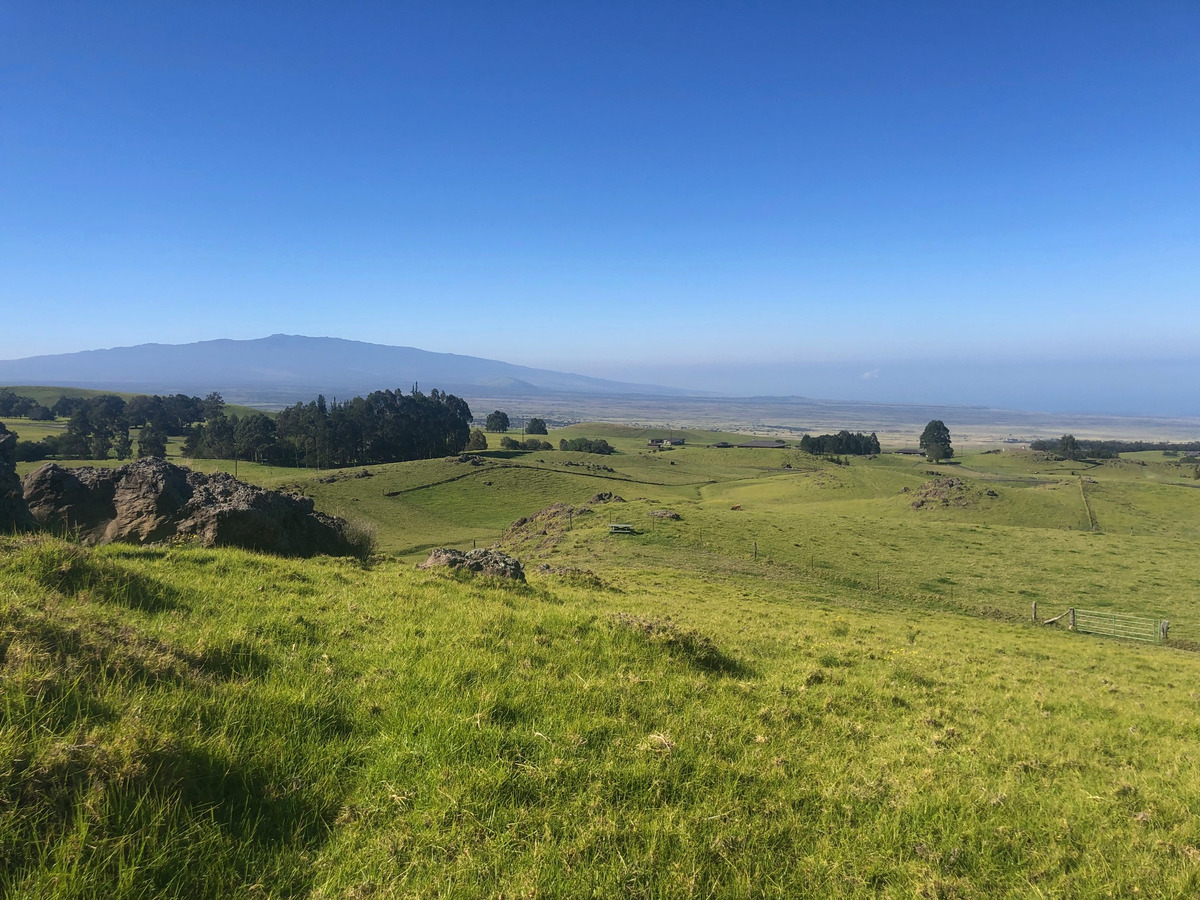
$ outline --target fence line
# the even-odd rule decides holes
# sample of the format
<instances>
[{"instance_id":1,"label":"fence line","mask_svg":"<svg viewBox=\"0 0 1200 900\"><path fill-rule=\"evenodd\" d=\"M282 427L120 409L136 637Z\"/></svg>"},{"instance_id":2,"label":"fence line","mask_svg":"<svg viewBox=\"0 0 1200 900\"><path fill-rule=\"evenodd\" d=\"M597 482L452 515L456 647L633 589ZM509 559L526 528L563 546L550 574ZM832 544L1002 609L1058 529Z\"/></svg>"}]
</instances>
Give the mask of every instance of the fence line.
<instances>
[{"instance_id":1,"label":"fence line","mask_svg":"<svg viewBox=\"0 0 1200 900\"><path fill-rule=\"evenodd\" d=\"M889 579L885 582L880 571L876 570L874 579L851 570L843 570L826 560L817 561L815 554L810 554L809 565L793 570L794 576L827 584L924 603L932 602L938 605L947 605L969 612L973 611L986 615L1017 619L1020 613L996 607L977 606L969 599L956 595L954 582L947 582L949 596L940 592L914 590ZM1032 601L1032 618L1035 623L1050 625L1066 619L1069 630L1127 639L1162 643L1169 639L1169 621L1127 614L1069 608L1059 615L1043 621L1038 618L1038 601ZM754 561L759 558L758 541L751 541L748 551ZM704 547L698 536L698 546Z\"/></svg>"},{"instance_id":2,"label":"fence line","mask_svg":"<svg viewBox=\"0 0 1200 900\"><path fill-rule=\"evenodd\" d=\"M1084 480L1084 476L1080 475L1079 480L1081 495L1088 519L1090 531L1095 532L1100 530L1099 525L1088 499Z\"/></svg>"}]
</instances>

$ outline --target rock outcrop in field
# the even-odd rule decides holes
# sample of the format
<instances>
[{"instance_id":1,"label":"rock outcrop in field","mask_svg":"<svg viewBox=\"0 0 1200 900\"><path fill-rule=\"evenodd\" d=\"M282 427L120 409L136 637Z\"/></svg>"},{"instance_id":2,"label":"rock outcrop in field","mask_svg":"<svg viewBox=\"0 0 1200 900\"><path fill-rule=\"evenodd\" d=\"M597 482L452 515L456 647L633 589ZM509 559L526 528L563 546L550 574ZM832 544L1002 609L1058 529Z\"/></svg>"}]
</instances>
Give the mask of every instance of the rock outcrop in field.
<instances>
[{"instance_id":1,"label":"rock outcrop in field","mask_svg":"<svg viewBox=\"0 0 1200 900\"><path fill-rule=\"evenodd\" d=\"M15 458L16 436L0 422L0 534L33 529L37 526L24 501L21 481L15 470Z\"/></svg>"},{"instance_id":2,"label":"rock outcrop in field","mask_svg":"<svg viewBox=\"0 0 1200 900\"><path fill-rule=\"evenodd\" d=\"M924 483L915 493L910 506L916 510L943 507L973 508L986 498L995 498L999 495L992 489L982 490L976 485L957 477L943 477Z\"/></svg>"},{"instance_id":3,"label":"rock outcrop in field","mask_svg":"<svg viewBox=\"0 0 1200 900\"><path fill-rule=\"evenodd\" d=\"M23 499L39 527L76 535L85 544L120 542L143 544L184 538L206 547L232 546L289 556L336 555L360 555L348 537L345 521L314 511L312 500L297 494L284 494L249 485L223 473L203 474L156 459L144 459L115 468L66 468L50 462L31 473L24 481Z\"/></svg>"},{"instance_id":4,"label":"rock outcrop in field","mask_svg":"<svg viewBox=\"0 0 1200 900\"><path fill-rule=\"evenodd\" d=\"M462 551L446 548L432 550L425 562L420 564L419 568L447 567L464 570L480 574L525 581L525 575L519 560L498 550L480 548L467 551Z\"/></svg>"}]
</instances>

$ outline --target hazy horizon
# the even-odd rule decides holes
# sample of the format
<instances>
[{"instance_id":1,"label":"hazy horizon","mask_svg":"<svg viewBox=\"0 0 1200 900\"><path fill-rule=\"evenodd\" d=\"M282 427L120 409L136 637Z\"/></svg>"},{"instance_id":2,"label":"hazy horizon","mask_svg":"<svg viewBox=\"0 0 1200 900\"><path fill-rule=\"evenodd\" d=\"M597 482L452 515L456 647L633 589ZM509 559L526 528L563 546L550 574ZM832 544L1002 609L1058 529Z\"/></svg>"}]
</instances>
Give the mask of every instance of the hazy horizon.
<instances>
[{"instance_id":1,"label":"hazy horizon","mask_svg":"<svg viewBox=\"0 0 1200 900\"><path fill-rule=\"evenodd\" d=\"M1200 362L1186 359L1160 360L1099 359L1077 360L1031 359L1012 361L958 359L931 363L914 360L859 360L817 361L787 365L722 363L663 365L648 361L632 364L595 363L574 369L548 366L551 371L640 385L703 392L725 398L773 397L872 403L983 407L1034 412L1166 417L1200 417L1200 397L1193 388L1200 373ZM525 362L493 356L485 358L524 368ZM179 372L179 384L200 382L186 372ZM306 339L355 340L333 336L294 336ZM380 383L374 389L397 386ZM130 349L124 348L88 348L92 350ZM159 342L148 342L155 346L172 346Z\"/></svg>"}]
</instances>

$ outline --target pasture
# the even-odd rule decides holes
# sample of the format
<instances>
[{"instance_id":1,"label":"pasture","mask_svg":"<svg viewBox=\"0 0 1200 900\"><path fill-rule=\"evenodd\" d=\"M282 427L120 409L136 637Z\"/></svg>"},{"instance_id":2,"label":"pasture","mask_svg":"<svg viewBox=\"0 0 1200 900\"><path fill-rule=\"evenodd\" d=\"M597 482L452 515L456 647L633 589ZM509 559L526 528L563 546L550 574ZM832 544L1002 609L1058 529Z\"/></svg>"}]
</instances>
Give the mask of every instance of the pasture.
<instances>
[{"instance_id":1,"label":"pasture","mask_svg":"<svg viewBox=\"0 0 1200 900\"><path fill-rule=\"evenodd\" d=\"M326 511L348 513L375 526L381 554L369 565L326 559L302 561L184 547L83 549L48 538L6 538L0 558L4 695L0 894L45 897L749 897L1189 896L1200 890L1200 765L1195 748L1199 666L1194 548L1200 527L1192 465L1154 453L1093 465L1022 451L961 453L949 466L888 454L843 465L791 451L709 447L730 436L689 431L685 448L652 452L641 429L583 424L550 435L605 437L617 454L484 452L481 464L446 458L332 473L239 465L240 477L306 492ZM1171 642L1144 646L1030 623L1032 601L1047 619L1073 605L1171 619ZM519 556L529 576L523 586L414 568L429 547L495 544ZM611 535L611 522L633 523L637 534Z\"/></svg>"}]
</instances>

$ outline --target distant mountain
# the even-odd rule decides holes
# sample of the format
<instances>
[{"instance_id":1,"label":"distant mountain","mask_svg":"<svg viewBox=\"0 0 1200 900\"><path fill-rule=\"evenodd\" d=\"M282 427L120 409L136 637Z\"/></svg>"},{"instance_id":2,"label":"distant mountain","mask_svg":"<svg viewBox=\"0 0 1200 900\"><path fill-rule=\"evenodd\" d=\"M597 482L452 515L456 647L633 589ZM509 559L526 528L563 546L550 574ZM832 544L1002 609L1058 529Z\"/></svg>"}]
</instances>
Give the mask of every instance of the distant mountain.
<instances>
[{"instance_id":1,"label":"distant mountain","mask_svg":"<svg viewBox=\"0 0 1200 900\"><path fill-rule=\"evenodd\" d=\"M228 400L282 405L321 394L343 398L383 389L437 388L464 396L535 396L541 394L581 394L597 396L699 396L703 394L652 385L632 384L510 364L495 360L333 338L278 334L255 340L216 340L177 345L151 344L0 361L0 384L32 384L94 388L133 392L204 394L216 390Z\"/></svg>"}]
</instances>

